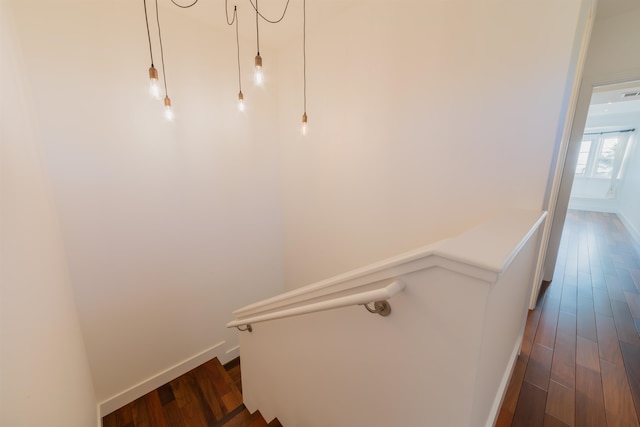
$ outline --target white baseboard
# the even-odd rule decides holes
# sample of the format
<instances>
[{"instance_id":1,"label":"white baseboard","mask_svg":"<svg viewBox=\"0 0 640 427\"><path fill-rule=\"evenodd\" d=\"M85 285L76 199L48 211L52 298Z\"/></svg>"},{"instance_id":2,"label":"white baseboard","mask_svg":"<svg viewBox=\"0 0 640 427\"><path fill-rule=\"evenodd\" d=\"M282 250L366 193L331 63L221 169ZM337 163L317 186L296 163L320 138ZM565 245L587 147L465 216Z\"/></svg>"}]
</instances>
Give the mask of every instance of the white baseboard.
<instances>
[{"instance_id":1,"label":"white baseboard","mask_svg":"<svg viewBox=\"0 0 640 427\"><path fill-rule=\"evenodd\" d=\"M486 427L493 427L495 424L507 390L520 350L523 338L521 334L519 338L516 342L506 369L504 373L498 389L486 423Z\"/></svg>"},{"instance_id":2,"label":"white baseboard","mask_svg":"<svg viewBox=\"0 0 640 427\"><path fill-rule=\"evenodd\" d=\"M240 347L241 346L237 345L225 351L226 357L228 358L224 361L226 362L240 356Z\"/></svg>"},{"instance_id":3,"label":"white baseboard","mask_svg":"<svg viewBox=\"0 0 640 427\"><path fill-rule=\"evenodd\" d=\"M621 212L617 212L618 217L621 221L635 242L636 245L640 245L640 234L628 220Z\"/></svg>"},{"instance_id":4,"label":"white baseboard","mask_svg":"<svg viewBox=\"0 0 640 427\"><path fill-rule=\"evenodd\" d=\"M225 344L224 340L207 349L143 381L122 392L115 395L99 404L99 418L101 418L110 413L133 401L166 383L180 376L213 358L218 357L221 352L219 348ZM101 422L99 419L99 426Z\"/></svg>"}]
</instances>

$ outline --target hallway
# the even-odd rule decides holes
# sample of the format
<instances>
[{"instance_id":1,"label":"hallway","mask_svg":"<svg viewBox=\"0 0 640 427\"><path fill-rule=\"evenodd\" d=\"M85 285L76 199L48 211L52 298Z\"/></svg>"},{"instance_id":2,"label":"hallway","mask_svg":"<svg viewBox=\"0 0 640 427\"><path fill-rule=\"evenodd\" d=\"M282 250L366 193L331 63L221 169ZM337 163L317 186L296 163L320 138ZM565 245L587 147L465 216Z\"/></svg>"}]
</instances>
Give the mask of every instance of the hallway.
<instances>
[{"instance_id":1,"label":"hallway","mask_svg":"<svg viewBox=\"0 0 640 427\"><path fill-rule=\"evenodd\" d=\"M640 257L633 241L615 214L580 211L569 211L563 234L559 255L553 281L542 288L536 309L528 314L522 347L496 425L500 427L509 426L639 426L640 411Z\"/></svg>"}]
</instances>

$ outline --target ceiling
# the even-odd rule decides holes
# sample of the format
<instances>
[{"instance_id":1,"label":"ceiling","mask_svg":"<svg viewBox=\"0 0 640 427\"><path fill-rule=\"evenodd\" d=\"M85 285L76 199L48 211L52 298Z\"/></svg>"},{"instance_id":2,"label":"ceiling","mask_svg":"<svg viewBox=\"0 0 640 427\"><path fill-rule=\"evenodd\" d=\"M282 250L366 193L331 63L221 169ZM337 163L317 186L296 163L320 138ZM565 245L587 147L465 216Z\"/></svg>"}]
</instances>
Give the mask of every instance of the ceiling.
<instances>
[{"instance_id":1,"label":"ceiling","mask_svg":"<svg viewBox=\"0 0 640 427\"><path fill-rule=\"evenodd\" d=\"M604 86L594 88L589 110L589 115L608 115L631 114L640 113L640 81L633 81L624 83Z\"/></svg>"}]
</instances>

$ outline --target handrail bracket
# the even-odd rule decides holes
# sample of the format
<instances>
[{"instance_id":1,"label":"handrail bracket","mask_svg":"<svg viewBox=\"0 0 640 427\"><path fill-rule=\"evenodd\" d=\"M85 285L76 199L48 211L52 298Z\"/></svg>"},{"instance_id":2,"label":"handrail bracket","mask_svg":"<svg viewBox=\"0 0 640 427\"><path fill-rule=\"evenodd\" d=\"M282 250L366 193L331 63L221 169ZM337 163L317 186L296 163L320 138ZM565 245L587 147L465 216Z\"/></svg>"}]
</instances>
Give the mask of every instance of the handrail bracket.
<instances>
[{"instance_id":1,"label":"handrail bracket","mask_svg":"<svg viewBox=\"0 0 640 427\"><path fill-rule=\"evenodd\" d=\"M251 333L252 331L252 326L249 324L247 324L246 327L242 328L241 326L236 326L236 328L240 331L247 331Z\"/></svg>"},{"instance_id":2,"label":"handrail bracket","mask_svg":"<svg viewBox=\"0 0 640 427\"><path fill-rule=\"evenodd\" d=\"M369 312L374 314L378 314L384 317L390 316L391 311L391 307L388 301L384 300L374 302L374 307L372 308L369 307L369 303L362 304Z\"/></svg>"}]
</instances>

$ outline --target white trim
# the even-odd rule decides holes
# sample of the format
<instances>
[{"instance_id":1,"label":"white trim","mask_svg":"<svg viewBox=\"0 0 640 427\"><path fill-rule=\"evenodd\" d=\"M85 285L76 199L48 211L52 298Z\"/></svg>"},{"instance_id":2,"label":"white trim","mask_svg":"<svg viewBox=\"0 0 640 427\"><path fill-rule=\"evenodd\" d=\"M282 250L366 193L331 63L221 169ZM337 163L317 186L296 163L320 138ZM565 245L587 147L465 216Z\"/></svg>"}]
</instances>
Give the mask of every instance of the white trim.
<instances>
[{"instance_id":1,"label":"white trim","mask_svg":"<svg viewBox=\"0 0 640 427\"><path fill-rule=\"evenodd\" d=\"M637 246L640 246L640 233L631 223L622 212L618 211L616 214L623 224L634 241Z\"/></svg>"},{"instance_id":2,"label":"white trim","mask_svg":"<svg viewBox=\"0 0 640 427\"><path fill-rule=\"evenodd\" d=\"M486 423L486 427L493 427L495 424L509 384L513 373L523 340L523 334L520 334L519 338L516 342L501 381L493 403Z\"/></svg>"},{"instance_id":3,"label":"white trim","mask_svg":"<svg viewBox=\"0 0 640 427\"><path fill-rule=\"evenodd\" d=\"M565 118L563 131L558 152L548 204L544 207L549 214L548 219L543 229L537 260L529 304L529 309L534 310L540 288L544 278L548 245L550 241L555 212L559 196L567 153L571 139L571 134L581 92L580 80L583 74L590 40L596 13L597 0L592 0L586 12L584 32L580 41L580 50L578 54L576 68L573 78L573 86Z\"/></svg>"},{"instance_id":4,"label":"white trim","mask_svg":"<svg viewBox=\"0 0 640 427\"><path fill-rule=\"evenodd\" d=\"M227 360L231 360L239 356L240 352L240 346L238 345L235 346L225 351L225 354L229 356Z\"/></svg>"},{"instance_id":5,"label":"white trim","mask_svg":"<svg viewBox=\"0 0 640 427\"><path fill-rule=\"evenodd\" d=\"M103 417L151 391L212 359L218 355L217 349L224 345L226 341L222 341L207 349L182 361L175 365L107 399L99 404L99 418Z\"/></svg>"}]
</instances>

